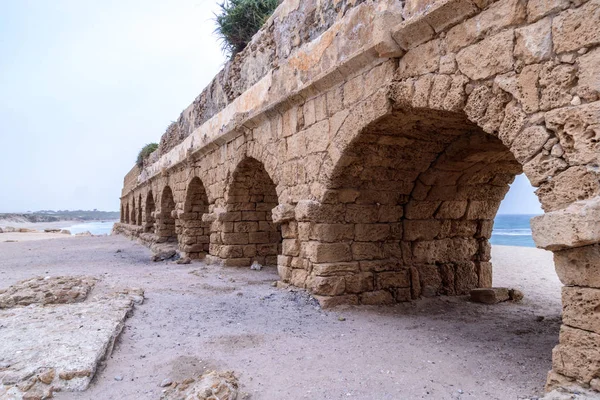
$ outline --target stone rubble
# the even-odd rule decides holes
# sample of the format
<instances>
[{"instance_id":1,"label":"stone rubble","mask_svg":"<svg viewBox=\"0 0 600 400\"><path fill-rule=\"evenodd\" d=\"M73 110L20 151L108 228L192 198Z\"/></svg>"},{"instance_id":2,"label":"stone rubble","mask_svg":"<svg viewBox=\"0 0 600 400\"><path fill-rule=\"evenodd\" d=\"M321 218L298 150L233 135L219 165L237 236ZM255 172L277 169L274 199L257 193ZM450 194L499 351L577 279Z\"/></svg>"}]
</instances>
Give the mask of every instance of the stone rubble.
<instances>
[{"instance_id":1,"label":"stone rubble","mask_svg":"<svg viewBox=\"0 0 600 400\"><path fill-rule=\"evenodd\" d=\"M210 371L196 378L190 378L181 382L167 383L167 379L161 386L170 386L164 392L160 398L162 400L234 400L238 399L238 381L233 372L229 371L225 372Z\"/></svg>"},{"instance_id":2,"label":"stone rubble","mask_svg":"<svg viewBox=\"0 0 600 400\"><path fill-rule=\"evenodd\" d=\"M10 308L18 306L27 306L31 304L66 304L80 302L84 301L95 284L97 279L90 277L62 277L64 276L52 277L38 277L22 281L3 290L0 289L0 309Z\"/></svg>"},{"instance_id":3,"label":"stone rubble","mask_svg":"<svg viewBox=\"0 0 600 400\"><path fill-rule=\"evenodd\" d=\"M518 302L522 300L524 296L522 292L517 289L499 288L477 288L470 291L470 300L474 302L488 304L496 304L501 302L510 301Z\"/></svg>"}]
</instances>

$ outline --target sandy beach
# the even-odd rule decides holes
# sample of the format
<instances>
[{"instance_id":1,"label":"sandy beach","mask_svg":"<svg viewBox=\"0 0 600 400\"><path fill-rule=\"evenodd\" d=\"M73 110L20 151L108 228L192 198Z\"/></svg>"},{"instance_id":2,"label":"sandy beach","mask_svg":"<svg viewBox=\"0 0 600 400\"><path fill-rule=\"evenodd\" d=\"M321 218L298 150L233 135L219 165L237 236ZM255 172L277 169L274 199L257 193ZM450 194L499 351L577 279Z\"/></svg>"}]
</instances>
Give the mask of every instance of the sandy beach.
<instances>
[{"instance_id":1,"label":"sandy beach","mask_svg":"<svg viewBox=\"0 0 600 400\"><path fill-rule=\"evenodd\" d=\"M220 267L199 262L188 265L178 265L171 262L152 263L148 249L123 237L81 237L4 243L5 234L0 234L0 289L33 276L86 275L100 278L91 296L126 287L142 287L146 294L146 301L135 309L109 358L85 393L55 393L56 399L158 399L164 389L159 386L164 379L181 380L211 369L235 371L247 399L527 399L542 395L546 376L551 367L551 350L557 344L560 319L560 284L554 272L551 253L531 248L495 246L493 252L495 285L520 288L526 296L522 304L504 303L492 306L470 303L466 297L443 297L386 307L346 307L324 311L303 291L275 288L271 284L278 279L275 269L252 270Z\"/></svg>"}]
</instances>

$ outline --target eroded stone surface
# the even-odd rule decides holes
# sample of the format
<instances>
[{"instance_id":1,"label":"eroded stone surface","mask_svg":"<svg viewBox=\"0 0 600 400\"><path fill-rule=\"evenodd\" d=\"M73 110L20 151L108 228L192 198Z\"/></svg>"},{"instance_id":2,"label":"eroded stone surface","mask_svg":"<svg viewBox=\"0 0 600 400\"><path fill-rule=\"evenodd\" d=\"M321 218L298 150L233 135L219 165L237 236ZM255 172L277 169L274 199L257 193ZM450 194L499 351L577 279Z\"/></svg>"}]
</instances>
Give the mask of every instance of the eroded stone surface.
<instances>
[{"instance_id":1,"label":"eroded stone surface","mask_svg":"<svg viewBox=\"0 0 600 400\"><path fill-rule=\"evenodd\" d=\"M595 203L600 193L598 106L598 61L600 1L443 0L323 2L286 0L244 53L239 55L163 137L160 148L142 169L135 167L126 175L122 196L122 221L114 229L149 244L175 245L183 257L211 259L228 266L275 265L283 282L313 291L323 305L354 304L389 304L428 296L468 294L474 288L491 286L490 238L494 217L515 175L525 171L547 215L533 220L534 237L538 246L561 253L557 267L562 279L582 287L594 285L596 266L588 253L579 257L570 250L600 243L600 218ZM588 385L593 374L580 371L585 360L595 350L577 345L578 335L564 334L555 357L569 362L554 365L554 372ZM228 98L216 96L223 89Z\"/></svg>"},{"instance_id":2,"label":"eroded stone surface","mask_svg":"<svg viewBox=\"0 0 600 400\"><path fill-rule=\"evenodd\" d=\"M196 378L190 378L180 382L175 382L170 384L168 389L160 396L161 400L178 400L183 399L188 400L234 400L238 399L238 381L233 372L229 371L225 372L210 371Z\"/></svg>"},{"instance_id":3,"label":"eroded stone surface","mask_svg":"<svg viewBox=\"0 0 600 400\"><path fill-rule=\"evenodd\" d=\"M84 301L97 280L92 277L37 277L31 279L25 280L13 285L6 289L0 289L0 309L33 304L64 304L80 302Z\"/></svg>"},{"instance_id":4,"label":"eroded stone surface","mask_svg":"<svg viewBox=\"0 0 600 400\"><path fill-rule=\"evenodd\" d=\"M51 395L53 391L80 391L86 389L95 373L99 362L111 353L114 342L121 331L128 314L132 309L134 301L129 296L122 293L111 297L84 303L21 307L0 311L2 325L0 336L0 395L4 390L5 396L12 399L31 398L35 395ZM140 291L136 291L136 296L140 295Z\"/></svg>"}]
</instances>

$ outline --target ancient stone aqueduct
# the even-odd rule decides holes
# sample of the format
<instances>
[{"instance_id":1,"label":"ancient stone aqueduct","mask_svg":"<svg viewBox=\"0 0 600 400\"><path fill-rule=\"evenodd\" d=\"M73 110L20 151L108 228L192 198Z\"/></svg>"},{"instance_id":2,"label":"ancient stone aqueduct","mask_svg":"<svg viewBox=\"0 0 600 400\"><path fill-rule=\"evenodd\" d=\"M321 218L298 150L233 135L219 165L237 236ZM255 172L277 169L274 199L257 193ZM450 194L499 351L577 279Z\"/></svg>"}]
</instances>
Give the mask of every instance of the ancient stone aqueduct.
<instances>
[{"instance_id":1,"label":"ancient stone aqueduct","mask_svg":"<svg viewBox=\"0 0 600 400\"><path fill-rule=\"evenodd\" d=\"M563 322L547 388L571 381L600 388L600 67L600 0L285 0L245 51L227 64L223 70L162 137L160 146L142 168L135 167L126 175L121 200L122 220L115 230L155 246L177 246L182 255L222 262L225 266L247 266L254 262L276 265L282 281L309 290L325 306L340 304L384 304L437 295L458 295L493 284L489 240L496 211L515 176L523 171L535 187L546 214L531 221L536 245L554 252L556 270L563 284Z\"/></svg>"}]
</instances>

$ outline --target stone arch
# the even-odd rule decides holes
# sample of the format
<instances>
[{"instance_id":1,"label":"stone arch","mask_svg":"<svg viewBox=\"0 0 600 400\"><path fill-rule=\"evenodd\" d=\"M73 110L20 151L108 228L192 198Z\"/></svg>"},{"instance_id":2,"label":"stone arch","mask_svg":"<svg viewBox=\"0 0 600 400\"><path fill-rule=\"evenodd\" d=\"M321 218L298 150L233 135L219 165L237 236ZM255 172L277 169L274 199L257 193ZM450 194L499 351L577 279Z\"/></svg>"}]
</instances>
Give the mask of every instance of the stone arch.
<instances>
[{"instance_id":1,"label":"stone arch","mask_svg":"<svg viewBox=\"0 0 600 400\"><path fill-rule=\"evenodd\" d=\"M211 225L210 221L204 221L202 217L209 212L209 202L205 188L200 178L194 177L187 186L183 212L179 216L182 226L182 231L180 239L180 250L193 259L203 258L209 252L210 236L210 229Z\"/></svg>"},{"instance_id":2,"label":"stone arch","mask_svg":"<svg viewBox=\"0 0 600 400\"><path fill-rule=\"evenodd\" d=\"M129 202L126 203L125 212L125 223L129 224L130 222L130 213Z\"/></svg>"},{"instance_id":3,"label":"stone arch","mask_svg":"<svg viewBox=\"0 0 600 400\"><path fill-rule=\"evenodd\" d=\"M261 162L254 158L248 157L239 162L230 178L225 197L225 211L219 214L212 230L218 231L217 240L211 244L211 254L223 259L226 265L237 266L248 266L255 261L263 265L277 265L277 255L281 253L281 228L272 221L271 210L278 205L278 199L276 186Z\"/></svg>"},{"instance_id":4,"label":"stone arch","mask_svg":"<svg viewBox=\"0 0 600 400\"><path fill-rule=\"evenodd\" d=\"M155 233L155 216L156 208L152 190L150 190L146 196L145 213L145 217L144 232L149 233Z\"/></svg>"},{"instance_id":5,"label":"stone arch","mask_svg":"<svg viewBox=\"0 0 600 400\"><path fill-rule=\"evenodd\" d=\"M137 219L137 225L141 226L142 224L143 209L142 204L142 196L143 195L139 194L138 199Z\"/></svg>"},{"instance_id":6,"label":"stone arch","mask_svg":"<svg viewBox=\"0 0 600 400\"><path fill-rule=\"evenodd\" d=\"M176 225L176 216L174 215L176 211L176 205L172 191L169 186L165 186L162 191L160 202L158 216L156 223L156 239L157 243L170 242L177 242Z\"/></svg>"},{"instance_id":7,"label":"stone arch","mask_svg":"<svg viewBox=\"0 0 600 400\"><path fill-rule=\"evenodd\" d=\"M124 209L123 202L121 202L120 211L120 223L124 223L125 221Z\"/></svg>"}]
</instances>

